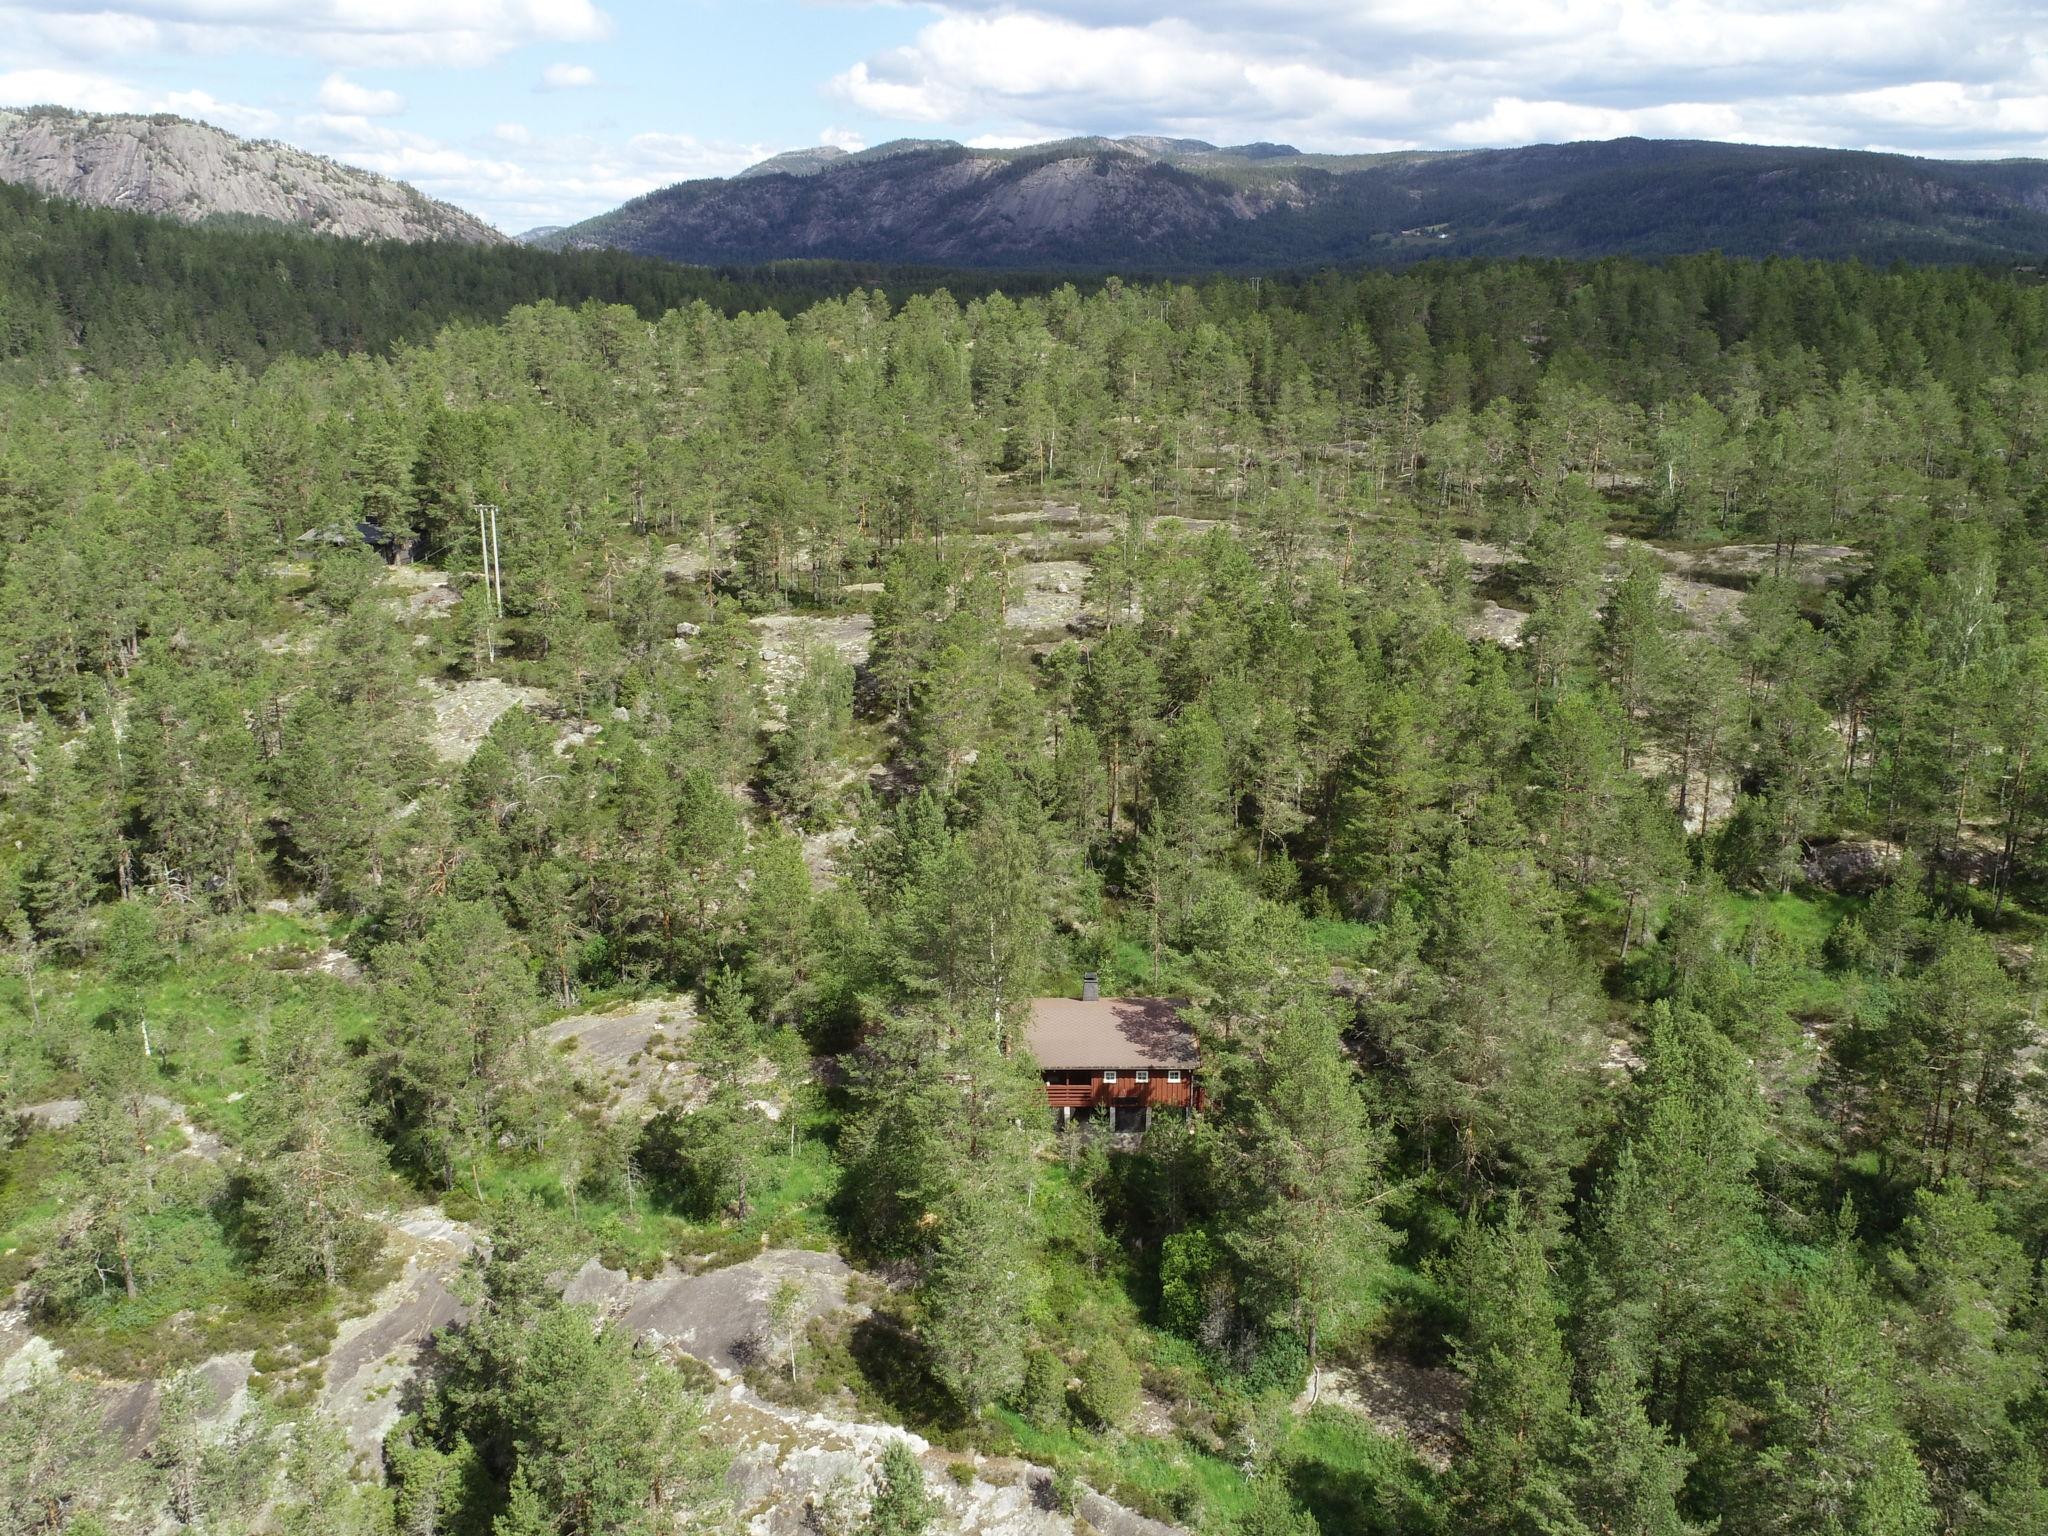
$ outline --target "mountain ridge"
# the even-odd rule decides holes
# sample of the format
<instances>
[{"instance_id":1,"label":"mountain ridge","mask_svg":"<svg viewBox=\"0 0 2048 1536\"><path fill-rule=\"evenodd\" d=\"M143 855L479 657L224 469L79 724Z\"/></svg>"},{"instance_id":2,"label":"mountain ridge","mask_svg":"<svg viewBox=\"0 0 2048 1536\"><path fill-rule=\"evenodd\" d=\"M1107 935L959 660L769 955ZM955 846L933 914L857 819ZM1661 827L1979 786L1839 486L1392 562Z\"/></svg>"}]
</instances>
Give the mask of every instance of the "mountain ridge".
<instances>
[{"instance_id":1,"label":"mountain ridge","mask_svg":"<svg viewBox=\"0 0 2048 1536\"><path fill-rule=\"evenodd\" d=\"M2021 261L2048 255L2048 160L1947 161L1865 151L1632 138L1517 147L1327 155L1267 142L1228 146L1146 135L1078 138L992 150L933 140L896 141L851 154L774 156L731 178L677 182L574 225L525 237L554 249L607 248L701 264L808 258L903 261L973 267L1093 267L1133 265L1164 271L1409 262L1430 257L1668 255L1691 251L1946 262Z\"/></svg>"},{"instance_id":2,"label":"mountain ridge","mask_svg":"<svg viewBox=\"0 0 2048 1536\"><path fill-rule=\"evenodd\" d=\"M214 219L254 218L315 233L360 239L451 240L472 244L499 244L508 238L474 215L402 183L274 140L245 138L208 124L168 114L89 113L49 105L0 110L0 179L89 205L149 213L193 223Z\"/></svg>"}]
</instances>

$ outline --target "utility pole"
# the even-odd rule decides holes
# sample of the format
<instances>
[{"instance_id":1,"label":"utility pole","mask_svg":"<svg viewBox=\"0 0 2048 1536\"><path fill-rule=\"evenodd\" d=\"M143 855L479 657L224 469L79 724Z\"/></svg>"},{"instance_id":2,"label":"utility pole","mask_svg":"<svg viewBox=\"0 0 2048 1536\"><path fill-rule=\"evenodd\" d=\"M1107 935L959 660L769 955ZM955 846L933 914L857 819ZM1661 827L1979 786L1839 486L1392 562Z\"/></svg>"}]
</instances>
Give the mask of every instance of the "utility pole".
<instances>
[{"instance_id":1,"label":"utility pole","mask_svg":"<svg viewBox=\"0 0 2048 1536\"><path fill-rule=\"evenodd\" d=\"M489 509L491 532L491 554L494 580L496 588L497 616L501 621L503 617L503 602L502 571L500 561L501 552L497 526L498 508L496 504L489 504Z\"/></svg>"},{"instance_id":2,"label":"utility pole","mask_svg":"<svg viewBox=\"0 0 2048 1536\"><path fill-rule=\"evenodd\" d=\"M495 503L474 503L474 508L479 518L479 537L483 570L488 594L492 600L495 616L502 619L503 613L502 570L499 555L499 542L497 521L499 509Z\"/></svg>"},{"instance_id":3,"label":"utility pole","mask_svg":"<svg viewBox=\"0 0 2048 1536\"><path fill-rule=\"evenodd\" d=\"M480 557L487 595L494 619L502 621L503 614L501 569L497 551L497 504L480 502L473 505L479 520ZM486 629L487 653L490 661L495 664L495 633L487 623Z\"/></svg>"}]
</instances>

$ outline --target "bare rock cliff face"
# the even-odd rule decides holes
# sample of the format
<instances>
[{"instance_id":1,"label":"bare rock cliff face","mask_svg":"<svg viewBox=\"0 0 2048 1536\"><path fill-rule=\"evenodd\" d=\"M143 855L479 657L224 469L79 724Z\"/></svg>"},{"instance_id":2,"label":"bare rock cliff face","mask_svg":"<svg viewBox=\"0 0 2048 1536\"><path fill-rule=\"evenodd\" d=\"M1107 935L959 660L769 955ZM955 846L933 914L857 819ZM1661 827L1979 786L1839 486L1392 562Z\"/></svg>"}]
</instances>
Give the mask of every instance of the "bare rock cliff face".
<instances>
[{"instance_id":1,"label":"bare rock cliff face","mask_svg":"<svg viewBox=\"0 0 2048 1536\"><path fill-rule=\"evenodd\" d=\"M0 111L0 178L83 203L196 221L215 215L245 216L298 226L319 234L363 239L442 240L491 245L506 238L471 214L427 197L412 187L277 143L245 140L202 123L166 116L99 115L38 108L28 112Z\"/></svg>"}]
</instances>

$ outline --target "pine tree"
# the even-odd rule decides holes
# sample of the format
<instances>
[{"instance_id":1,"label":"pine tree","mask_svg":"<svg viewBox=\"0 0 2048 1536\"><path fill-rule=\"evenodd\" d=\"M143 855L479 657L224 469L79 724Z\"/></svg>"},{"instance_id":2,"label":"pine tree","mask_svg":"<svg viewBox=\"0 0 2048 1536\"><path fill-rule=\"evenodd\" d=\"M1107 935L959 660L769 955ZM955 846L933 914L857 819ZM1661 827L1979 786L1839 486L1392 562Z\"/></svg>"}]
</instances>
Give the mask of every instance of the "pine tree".
<instances>
[{"instance_id":1,"label":"pine tree","mask_svg":"<svg viewBox=\"0 0 2048 1536\"><path fill-rule=\"evenodd\" d=\"M536 1316L524 1345L520 1371L503 1384L501 1409L515 1456L509 1520L513 1529L537 1528L564 1536L591 1536L638 1527L643 1520L679 1517L700 1497L713 1465L698 1443L703 1403L657 1355L638 1349L617 1327L596 1322L586 1310L556 1304Z\"/></svg>"},{"instance_id":2,"label":"pine tree","mask_svg":"<svg viewBox=\"0 0 2048 1536\"><path fill-rule=\"evenodd\" d=\"M1467 1382L1464 1451L1457 1468L1453 1497L1464 1530L1508 1536L1538 1536L1564 1520L1570 1502L1562 1468L1571 1432L1570 1374L1542 1242L1512 1201L1496 1227L1467 1222L1452 1264L1468 1316L1455 1359Z\"/></svg>"},{"instance_id":3,"label":"pine tree","mask_svg":"<svg viewBox=\"0 0 2048 1536\"><path fill-rule=\"evenodd\" d=\"M918 1298L923 1321L919 1330L938 1379L970 1416L977 1416L989 1405L1011 1396L1022 1383L1028 1330L1024 1314L1030 1298L1031 1266L1024 1233L1012 1212L998 1206L974 1190L966 1190L941 1213L938 1239Z\"/></svg>"},{"instance_id":4,"label":"pine tree","mask_svg":"<svg viewBox=\"0 0 2048 1536\"><path fill-rule=\"evenodd\" d=\"M130 1480L118 1447L111 1441L89 1384L48 1365L32 1372L0 1411L0 1521L9 1532L54 1533L71 1528L82 1532L107 1529L100 1520L114 1517Z\"/></svg>"},{"instance_id":5,"label":"pine tree","mask_svg":"<svg viewBox=\"0 0 2048 1536\"><path fill-rule=\"evenodd\" d=\"M2015 1532L2048 1509L2042 1459L2015 1416L2044 1383L2043 1361L2029 1331L2038 1323L2028 1298L2028 1262L2020 1244L2001 1231L1994 1209L1958 1180L1916 1191L1894 1266L1909 1309L1900 1337L1904 1418L1928 1476L1929 1491L1945 1531Z\"/></svg>"},{"instance_id":6,"label":"pine tree","mask_svg":"<svg viewBox=\"0 0 2048 1536\"><path fill-rule=\"evenodd\" d=\"M760 1091L748 1082L759 1056L760 1034L736 974L721 970L708 987L703 1021L690 1039L691 1064L708 1089L702 1102L689 1110L665 1109L653 1117L642 1132L636 1158L651 1180L699 1217L729 1213L742 1221L750 1214L774 1128L755 1103Z\"/></svg>"},{"instance_id":7,"label":"pine tree","mask_svg":"<svg viewBox=\"0 0 2048 1536\"><path fill-rule=\"evenodd\" d=\"M329 1287L373 1255L382 1240L378 1231L361 1210L379 1170L379 1158L367 1131L360 1087L326 1020L289 1016L276 1024L262 1054L262 1074L251 1097L245 1153L252 1159L251 1189L244 1210L259 1249L264 1274L288 1287L316 1278Z\"/></svg>"},{"instance_id":8,"label":"pine tree","mask_svg":"<svg viewBox=\"0 0 2048 1536\"><path fill-rule=\"evenodd\" d=\"M875 1490L860 1528L861 1536L921 1536L944 1506L926 1491L923 1469L906 1441L893 1437L885 1447L877 1469Z\"/></svg>"},{"instance_id":9,"label":"pine tree","mask_svg":"<svg viewBox=\"0 0 2048 1536\"><path fill-rule=\"evenodd\" d=\"M1714 1527L1692 1523L1681 1516L1679 1503L1691 1457L1649 1419L1636 1387L1637 1369L1619 1358L1595 1376L1584 1412L1573 1420L1567 1480L1580 1531L1599 1536L1703 1536Z\"/></svg>"},{"instance_id":10,"label":"pine tree","mask_svg":"<svg viewBox=\"0 0 2048 1536\"><path fill-rule=\"evenodd\" d=\"M1762 1533L1855 1533L1859 1536L1925 1536L1937 1527L1927 1483L1901 1421L1896 1362L1877 1326L1870 1285L1853 1252L1853 1215L1845 1204L1827 1260L1800 1288L1769 1366L1768 1403L1747 1495L1746 1525Z\"/></svg>"},{"instance_id":11,"label":"pine tree","mask_svg":"<svg viewBox=\"0 0 2048 1536\"><path fill-rule=\"evenodd\" d=\"M131 1301L143 1293L158 1234L153 1219L169 1201L162 1179L172 1150L182 1137L156 1087L156 1076L139 1051L139 1042L125 1040L101 1044L87 1056L85 1102L70 1151L69 1170L77 1191L57 1217L53 1243L34 1279L32 1293L39 1303L63 1315L110 1295L116 1286Z\"/></svg>"},{"instance_id":12,"label":"pine tree","mask_svg":"<svg viewBox=\"0 0 2048 1536\"><path fill-rule=\"evenodd\" d=\"M1323 1354L1369 1317L1373 1304L1373 1282L1389 1240L1377 1216L1383 1136L1369 1118L1357 1074L1344 1049L1331 1009L1311 997L1291 1001L1258 1033L1240 1037L1222 1068L1221 1112L1215 1128L1221 1187L1238 1192L1228 1240L1271 1324L1291 1330L1306 1348L1313 1392Z\"/></svg>"},{"instance_id":13,"label":"pine tree","mask_svg":"<svg viewBox=\"0 0 2048 1536\"><path fill-rule=\"evenodd\" d=\"M784 728L772 738L763 770L763 783L773 804L807 830L817 830L829 821L840 741L851 724L853 701L853 671L834 653L828 651L806 657L803 674L786 699Z\"/></svg>"},{"instance_id":14,"label":"pine tree","mask_svg":"<svg viewBox=\"0 0 2048 1536\"><path fill-rule=\"evenodd\" d=\"M1660 1003L1652 1012L1643 1073L1637 1081L1626 1135L1597 1193L1586 1239L1593 1316L1588 1332L1609 1339L1645 1373L1649 1401L1663 1421L1684 1424L1703 1385L1697 1372L1736 1325L1759 1231L1759 1200L1750 1175L1764 1127L1755 1071L1739 1051L1692 1009Z\"/></svg>"},{"instance_id":15,"label":"pine tree","mask_svg":"<svg viewBox=\"0 0 2048 1536\"><path fill-rule=\"evenodd\" d=\"M400 1144L450 1188L464 1166L480 1189L479 1158L497 1134L519 1128L521 1103L544 1078L545 1069L528 1036L538 1000L516 940L495 908L477 902L447 901L435 906L419 939L379 949L374 962L387 1004L380 1048L381 1073L397 1114Z\"/></svg>"}]
</instances>

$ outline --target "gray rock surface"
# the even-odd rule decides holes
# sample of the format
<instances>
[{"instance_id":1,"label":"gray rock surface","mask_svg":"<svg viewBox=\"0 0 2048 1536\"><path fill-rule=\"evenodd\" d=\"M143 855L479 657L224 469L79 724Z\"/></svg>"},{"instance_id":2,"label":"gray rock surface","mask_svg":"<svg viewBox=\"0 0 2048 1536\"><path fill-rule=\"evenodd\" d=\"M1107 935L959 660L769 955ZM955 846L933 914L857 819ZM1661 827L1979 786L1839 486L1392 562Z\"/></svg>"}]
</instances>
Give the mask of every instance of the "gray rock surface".
<instances>
[{"instance_id":1,"label":"gray rock surface","mask_svg":"<svg viewBox=\"0 0 2048 1536\"><path fill-rule=\"evenodd\" d=\"M571 1284L582 1295L604 1290L608 1309L620 1325L644 1340L673 1346L719 1371L738 1372L759 1357L768 1327L770 1302L786 1279L801 1286L805 1318L848 1308L847 1286L853 1272L839 1255L803 1250L767 1250L754 1259L692 1276L670 1268L647 1282L617 1285L586 1268Z\"/></svg>"},{"instance_id":2,"label":"gray rock surface","mask_svg":"<svg viewBox=\"0 0 2048 1536\"><path fill-rule=\"evenodd\" d=\"M1811 884L1831 891L1866 894L1884 884L1900 857L1900 848L1885 841L1868 838L1851 838L1811 844L1804 852L1800 864L1802 876Z\"/></svg>"},{"instance_id":3,"label":"gray rock surface","mask_svg":"<svg viewBox=\"0 0 2048 1536\"><path fill-rule=\"evenodd\" d=\"M170 1099L157 1095L148 1095L148 1101L152 1107L164 1113L184 1138L184 1145L176 1149L176 1154L194 1156L217 1162L226 1157L226 1149L218 1136L193 1124L186 1116L183 1106ZM17 1111L18 1118L30 1125L45 1130L67 1130L77 1125L85 1110L85 1101L77 1098L62 1098L24 1106Z\"/></svg>"},{"instance_id":4,"label":"gray rock surface","mask_svg":"<svg viewBox=\"0 0 2048 1536\"><path fill-rule=\"evenodd\" d=\"M366 1468L379 1466L383 1439L405 1410L409 1392L432 1358L434 1333L467 1315L451 1286L463 1260L475 1245L475 1233L430 1207L396 1216L390 1224L390 1240L404 1249L403 1270L378 1296L366 1313L343 1324L327 1359L319 1406L339 1424L352 1451Z\"/></svg>"},{"instance_id":5,"label":"gray rock surface","mask_svg":"<svg viewBox=\"0 0 2048 1536\"><path fill-rule=\"evenodd\" d=\"M1358 1413L1388 1436L1406 1442L1421 1460L1441 1472L1447 1470L1460 1441L1466 1394L1464 1380L1455 1370L1438 1366L1421 1366L1392 1356L1376 1358L1352 1368L1331 1371L1324 1376L1316 1403ZM1304 1411L1312 1406L1305 1391L1295 1406Z\"/></svg>"},{"instance_id":6,"label":"gray rock surface","mask_svg":"<svg viewBox=\"0 0 2048 1536\"><path fill-rule=\"evenodd\" d=\"M475 752L498 719L513 708L537 708L553 701L545 689L508 684L497 678L485 678L449 685L422 678L421 687L429 692L433 719L427 742L439 758L448 763L465 763Z\"/></svg>"},{"instance_id":7,"label":"gray rock surface","mask_svg":"<svg viewBox=\"0 0 2048 1536\"><path fill-rule=\"evenodd\" d=\"M571 1072L593 1096L605 1102L607 1114L638 1112L657 1091L670 1101L689 1102L697 1087L684 1062L662 1058L679 1054L698 1022L694 1000L686 996L649 998L602 1013L569 1016L544 1027L545 1041L563 1055Z\"/></svg>"},{"instance_id":8,"label":"gray rock surface","mask_svg":"<svg viewBox=\"0 0 2048 1536\"><path fill-rule=\"evenodd\" d=\"M1068 628L1082 616L1089 573L1087 565L1073 560L1028 562L1011 568L1005 574L1006 605L1003 620L1008 627L1032 631Z\"/></svg>"},{"instance_id":9,"label":"gray rock surface","mask_svg":"<svg viewBox=\"0 0 2048 1536\"><path fill-rule=\"evenodd\" d=\"M88 204L196 221L214 215L241 215L299 226L321 234L363 238L496 244L506 238L471 214L427 197L415 188L275 142L242 139L206 124L164 115L93 114L40 107L26 112L0 112L0 178Z\"/></svg>"},{"instance_id":10,"label":"gray rock surface","mask_svg":"<svg viewBox=\"0 0 2048 1536\"><path fill-rule=\"evenodd\" d=\"M759 631L766 691L772 705L791 689L801 677L810 655L832 649L848 664L859 667L868 661L874 627L872 618L862 613L833 617L783 614L758 617L752 621Z\"/></svg>"}]
</instances>

